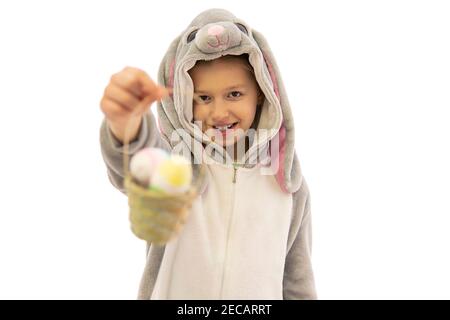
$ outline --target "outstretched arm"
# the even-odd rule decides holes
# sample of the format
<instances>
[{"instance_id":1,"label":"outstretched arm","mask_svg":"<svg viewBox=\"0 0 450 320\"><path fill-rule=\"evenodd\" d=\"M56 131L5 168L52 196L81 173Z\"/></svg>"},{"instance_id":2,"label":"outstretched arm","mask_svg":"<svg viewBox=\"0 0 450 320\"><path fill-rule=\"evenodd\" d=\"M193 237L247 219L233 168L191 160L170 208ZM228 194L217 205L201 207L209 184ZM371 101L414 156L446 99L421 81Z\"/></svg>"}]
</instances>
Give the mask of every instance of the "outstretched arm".
<instances>
[{"instance_id":1,"label":"outstretched arm","mask_svg":"<svg viewBox=\"0 0 450 320\"><path fill-rule=\"evenodd\" d=\"M110 180L115 187L124 193L123 180L124 176L123 169L123 144L126 138L130 142L129 147L129 156L131 156L139 150L145 147L156 147L165 148L153 116L149 109L153 102L160 100L165 96L169 94L170 90L158 85L143 71L138 68L127 67L122 70L111 77L110 81L106 87L100 103L101 110L105 114L105 118L102 124L100 132L100 141L103 158L106 164Z\"/></svg>"}]
</instances>

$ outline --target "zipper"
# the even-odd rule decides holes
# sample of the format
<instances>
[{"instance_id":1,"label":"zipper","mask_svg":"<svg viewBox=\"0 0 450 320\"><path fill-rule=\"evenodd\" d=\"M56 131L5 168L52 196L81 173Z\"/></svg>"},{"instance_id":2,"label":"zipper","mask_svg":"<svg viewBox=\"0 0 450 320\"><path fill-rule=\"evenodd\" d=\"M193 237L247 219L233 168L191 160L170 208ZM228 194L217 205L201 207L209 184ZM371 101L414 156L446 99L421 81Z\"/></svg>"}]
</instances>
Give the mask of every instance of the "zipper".
<instances>
[{"instance_id":1,"label":"zipper","mask_svg":"<svg viewBox=\"0 0 450 320\"><path fill-rule=\"evenodd\" d=\"M225 286L227 275L227 265L230 253L230 242L231 230L233 222L234 212L234 208L236 188L236 179L238 164L233 163L233 180L231 199L231 211L229 216L228 227L226 238L226 244L224 258L222 276L221 282L220 297L222 299L224 298Z\"/></svg>"},{"instance_id":2,"label":"zipper","mask_svg":"<svg viewBox=\"0 0 450 320\"><path fill-rule=\"evenodd\" d=\"M244 166L242 164L234 163L233 164L233 170L234 170L233 174L233 178L232 182L235 184L236 183L237 171L240 166Z\"/></svg>"}]
</instances>

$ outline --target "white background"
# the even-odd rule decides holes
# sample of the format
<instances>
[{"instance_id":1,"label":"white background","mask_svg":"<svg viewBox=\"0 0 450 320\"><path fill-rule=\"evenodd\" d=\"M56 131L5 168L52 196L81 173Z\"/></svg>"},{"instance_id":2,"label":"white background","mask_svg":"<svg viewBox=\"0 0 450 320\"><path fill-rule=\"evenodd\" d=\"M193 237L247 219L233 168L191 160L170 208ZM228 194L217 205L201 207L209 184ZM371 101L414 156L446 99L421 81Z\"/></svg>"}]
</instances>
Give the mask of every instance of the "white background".
<instances>
[{"instance_id":1,"label":"white background","mask_svg":"<svg viewBox=\"0 0 450 320\"><path fill-rule=\"evenodd\" d=\"M318 295L322 299L450 299L450 205L449 201L450 161L449 139L450 135L450 3L444 1L136 1L0 1L0 133L2 138L0 164L0 299L135 299L145 260L145 244L133 236L129 228L126 198L109 183L99 149L99 128L102 118L99 102L110 76L128 65L142 68L155 78L161 58L172 40L203 10L214 6L228 9L265 35L272 48L283 76L296 121L296 145L303 171L311 189L314 230L313 255Z\"/></svg>"}]
</instances>

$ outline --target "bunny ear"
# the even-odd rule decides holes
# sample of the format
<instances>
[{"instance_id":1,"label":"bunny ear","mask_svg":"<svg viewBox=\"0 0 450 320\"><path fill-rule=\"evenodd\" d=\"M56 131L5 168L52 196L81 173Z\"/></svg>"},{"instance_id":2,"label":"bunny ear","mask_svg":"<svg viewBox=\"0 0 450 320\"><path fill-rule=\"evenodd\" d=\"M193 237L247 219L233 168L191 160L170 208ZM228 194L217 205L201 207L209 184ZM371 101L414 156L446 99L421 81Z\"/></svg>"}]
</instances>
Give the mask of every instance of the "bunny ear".
<instances>
[{"instance_id":1,"label":"bunny ear","mask_svg":"<svg viewBox=\"0 0 450 320\"><path fill-rule=\"evenodd\" d=\"M170 138L174 132L176 127L177 129L182 127L174 105L173 93L157 103L158 118L158 124L162 139L166 141L171 148L173 148ZM174 82L177 52L182 35L175 38L172 42L160 65L158 75L158 83L163 86L170 88L174 88ZM193 154L191 154L191 159L193 171L194 182L198 187L199 194L205 192L207 185L206 175L201 173L206 169L202 168L202 164L197 163Z\"/></svg>"},{"instance_id":2,"label":"bunny ear","mask_svg":"<svg viewBox=\"0 0 450 320\"><path fill-rule=\"evenodd\" d=\"M172 94L168 97L164 98L164 104L161 100L157 103L158 119L159 130L164 138L169 142L168 138L172 133L174 128L180 127L178 117L173 106L174 103ZM174 70L175 66L177 49L181 36L178 36L170 45L168 50L162 60L159 68L158 77L158 83L164 87L173 88L174 80Z\"/></svg>"},{"instance_id":3,"label":"bunny ear","mask_svg":"<svg viewBox=\"0 0 450 320\"><path fill-rule=\"evenodd\" d=\"M161 85L168 87L173 87L174 75L174 69L176 56L177 52L177 48L179 44L181 35L172 41L166 53L161 62L159 70L158 79Z\"/></svg>"},{"instance_id":4,"label":"bunny ear","mask_svg":"<svg viewBox=\"0 0 450 320\"><path fill-rule=\"evenodd\" d=\"M300 188L302 181L302 175L300 166L295 151L295 137L294 122L291 109L278 67L269 45L263 35L256 30L252 30L253 37L262 52L264 59L272 81L274 91L281 105L283 120L279 131L273 139L278 139L278 148L277 152L271 154L272 157L278 157L278 159L273 159L279 164L276 176L277 181L284 192L291 193L295 192Z\"/></svg>"}]
</instances>

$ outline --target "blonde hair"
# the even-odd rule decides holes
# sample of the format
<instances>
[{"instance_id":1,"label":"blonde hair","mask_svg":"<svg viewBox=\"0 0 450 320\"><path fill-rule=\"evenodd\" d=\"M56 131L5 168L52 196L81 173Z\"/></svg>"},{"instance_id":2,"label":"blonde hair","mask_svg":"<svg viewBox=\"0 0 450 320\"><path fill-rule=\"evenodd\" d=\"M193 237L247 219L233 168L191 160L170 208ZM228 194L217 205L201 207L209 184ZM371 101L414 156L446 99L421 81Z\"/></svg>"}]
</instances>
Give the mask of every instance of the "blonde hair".
<instances>
[{"instance_id":1,"label":"blonde hair","mask_svg":"<svg viewBox=\"0 0 450 320\"><path fill-rule=\"evenodd\" d=\"M257 82L255 76L254 70L252 66L249 61L249 55L247 54L243 54L239 55L227 55L217 58L213 60L198 60L195 65L195 66L204 64L208 64L213 63L220 60L221 61L226 61L239 60L243 62L244 62L244 66L246 70L250 73L255 80L256 84Z\"/></svg>"}]
</instances>

